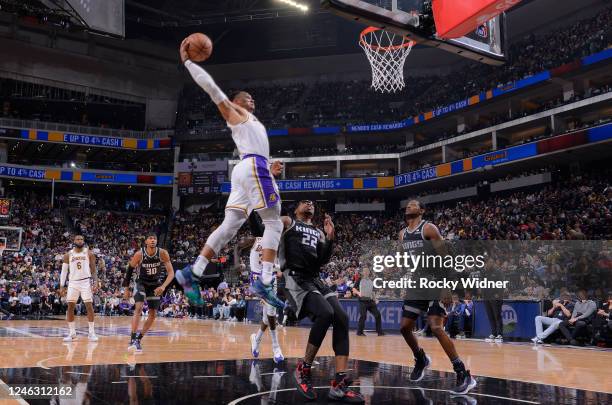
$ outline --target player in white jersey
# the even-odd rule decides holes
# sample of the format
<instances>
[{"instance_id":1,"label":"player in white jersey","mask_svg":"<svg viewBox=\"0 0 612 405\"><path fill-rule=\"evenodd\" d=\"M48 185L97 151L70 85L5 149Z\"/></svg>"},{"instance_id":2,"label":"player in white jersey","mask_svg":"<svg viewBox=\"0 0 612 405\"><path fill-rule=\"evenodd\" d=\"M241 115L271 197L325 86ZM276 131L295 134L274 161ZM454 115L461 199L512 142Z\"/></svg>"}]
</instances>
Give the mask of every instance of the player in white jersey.
<instances>
[{"instance_id":1,"label":"player in white jersey","mask_svg":"<svg viewBox=\"0 0 612 405\"><path fill-rule=\"evenodd\" d=\"M268 302L277 305L282 305L272 290L273 268L283 227L280 217L281 203L278 188L271 172L272 168L269 163L269 145L266 129L253 114L255 103L251 95L243 91L236 93L230 100L217 85L211 76L201 67L189 60L188 51L190 44L186 38L180 46L180 55L182 61L194 80L211 98L216 105L232 132L232 137L240 154L241 162L236 165L231 175L231 192L226 205L225 216L221 225L209 236L194 265L176 272L176 279L183 288L188 299L197 305L202 305L199 284L199 280L209 262L234 236L253 210L257 211L265 226L262 242L262 276L255 284L254 292ZM275 162L276 170L283 164Z\"/></svg>"},{"instance_id":2,"label":"player in white jersey","mask_svg":"<svg viewBox=\"0 0 612 405\"><path fill-rule=\"evenodd\" d=\"M249 263L251 287L261 277L263 269L262 260L262 239L261 235L263 231L261 224L260 225L252 213L248 220L251 225L251 232L258 236L244 238L234 247L234 263L240 263L240 251L250 248ZM276 307L262 300L262 320L259 330L250 336L252 352L253 358L258 358L260 351L259 347L264 335L265 331L269 328L272 343L273 361L278 364L283 361L284 357L279 342L276 327L277 323L276 315L277 311ZM280 276L280 267L277 259L275 263L275 268ZM275 295L277 292L277 282L273 282L273 289Z\"/></svg>"},{"instance_id":3,"label":"player in white jersey","mask_svg":"<svg viewBox=\"0 0 612 405\"><path fill-rule=\"evenodd\" d=\"M98 339L95 333L94 324L93 293L97 286L96 265L95 256L85 245L83 235L76 235L74 239L74 248L64 255L60 279L60 293L63 297L66 278L68 275L68 286L67 297L68 307L66 316L69 327L69 334L63 341L70 342L77 338L74 319L76 302L80 296L86 306L89 328L89 334L88 339L91 341L97 341Z\"/></svg>"}]
</instances>

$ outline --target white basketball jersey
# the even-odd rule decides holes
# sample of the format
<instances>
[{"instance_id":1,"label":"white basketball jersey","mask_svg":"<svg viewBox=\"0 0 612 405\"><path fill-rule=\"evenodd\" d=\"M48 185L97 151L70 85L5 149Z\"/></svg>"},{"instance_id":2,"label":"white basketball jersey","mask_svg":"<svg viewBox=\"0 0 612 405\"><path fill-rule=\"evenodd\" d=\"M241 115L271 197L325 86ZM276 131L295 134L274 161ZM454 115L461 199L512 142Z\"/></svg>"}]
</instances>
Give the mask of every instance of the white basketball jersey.
<instances>
[{"instance_id":1,"label":"white basketball jersey","mask_svg":"<svg viewBox=\"0 0 612 405\"><path fill-rule=\"evenodd\" d=\"M262 259L262 254L263 248L261 244L262 237L256 237L253 245L251 249L250 254L249 262L251 274L255 274L256 275L261 276L263 267L261 257Z\"/></svg>"},{"instance_id":2,"label":"white basketball jersey","mask_svg":"<svg viewBox=\"0 0 612 405\"><path fill-rule=\"evenodd\" d=\"M235 144L241 157L250 154L254 154L262 156L269 160L269 143L266 129L262 123L253 115L249 113L246 121L237 125L233 125L227 124L232 131L232 137Z\"/></svg>"},{"instance_id":3,"label":"white basketball jersey","mask_svg":"<svg viewBox=\"0 0 612 405\"><path fill-rule=\"evenodd\" d=\"M83 247L81 252L75 252L75 248L69 251L69 281L75 281L90 278L91 276L89 264L89 255L88 248Z\"/></svg>"},{"instance_id":4,"label":"white basketball jersey","mask_svg":"<svg viewBox=\"0 0 612 405\"><path fill-rule=\"evenodd\" d=\"M249 264L251 273L255 275L261 276L263 268L262 259L262 255L263 249L262 244L262 237L256 237L253 245L250 252ZM274 264L274 268L279 268L279 262L277 257Z\"/></svg>"}]
</instances>

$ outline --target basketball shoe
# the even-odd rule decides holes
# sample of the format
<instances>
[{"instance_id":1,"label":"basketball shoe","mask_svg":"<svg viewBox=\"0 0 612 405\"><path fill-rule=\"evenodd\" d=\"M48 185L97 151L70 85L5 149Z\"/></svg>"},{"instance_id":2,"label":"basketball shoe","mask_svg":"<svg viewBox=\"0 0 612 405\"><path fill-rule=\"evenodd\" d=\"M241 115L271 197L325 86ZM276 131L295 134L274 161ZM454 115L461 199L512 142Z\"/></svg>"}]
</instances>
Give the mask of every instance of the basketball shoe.
<instances>
[{"instance_id":1,"label":"basketball shoe","mask_svg":"<svg viewBox=\"0 0 612 405\"><path fill-rule=\"evenodd\" d=\"M254 281L251 287L252 292L262 299L268 304L273 306L284 310L285 306L286 306L284 302L278 298L274 292L273 285L265 285L262 280L259 278Z\"/></svg>"},{"instance_id":2,"label":"basketball shoe","mask_svg":"<svg viewBox=\"0 0 612 405\"><path fill-rule=\"evenodd\" d=\"M328 398L332 400L347 403L356 404L360 404L366 402L362 394L350 388L352 381L345 376L342 380L339 381L333 380L328 394Z\"/></svg>"},{"instance_id":3,"label":"basketball shoe","mask_svg":"<svg viewBox=\"0 0 612 405\"><path fill-rule=\"evenodd\" d=\"M315 400L317 397L317 395L312 384L311 377L311 366L305 366L303 361L300 360L294 373L294 378L297 386L297 390L305 399L310 400Z\"/></svg>"},{"instance_id":4,"label":"basketball shoe","mask_svg":"<svg viewBox=\"0 0 612 405\"><path fill-rule=\"evenodd\" d=\"M428 355L427 356L422 348L419 353L415 358L415 365L409 377L410 381L414 382L418 382L423 378L425 370L431 365L431 359Z\"/></svg>"},{"instance_id":5,"label":"basketball shoe","mask_svg":"<svg viewBox=\"0 0 612 405\"><path fill-rule=\"evenodd\" d=\"M470 371L465 369L462 363L459 367L454 367L456 374L456 385L452 390L451 388L451 393L457 395L463 395L467 393L477 385L476 380L471 376Z\"/></svg>"},{"instance_id":6,"label":"basketball shoe","mask_svg":"<svg viewBox=\"0 0 612 405\"><path fill-rule=\"evenodd\" d=\"M203 305L203 301L201 295L199 281L195 276L192 271L192 267L193 266L189 265L181 270L176 271L175 277L177 281L182 287L185 295L190 303L194 305Z\"/></svg>"}]
</instances>

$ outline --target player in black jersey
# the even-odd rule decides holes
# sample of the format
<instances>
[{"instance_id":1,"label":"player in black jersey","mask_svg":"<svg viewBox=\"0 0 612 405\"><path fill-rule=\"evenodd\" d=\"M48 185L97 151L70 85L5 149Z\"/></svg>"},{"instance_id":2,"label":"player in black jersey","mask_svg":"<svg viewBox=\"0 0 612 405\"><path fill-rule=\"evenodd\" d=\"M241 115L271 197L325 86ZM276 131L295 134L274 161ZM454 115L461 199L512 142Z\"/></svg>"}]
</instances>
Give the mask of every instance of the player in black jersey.
<instances>
[{"instance_id":1,"label":"player in black jersey","mask_svg":"<svg viewBox=\"0 0 612 405\"><path fill-rule=\"evenodd\" d=\"M421 314L427 313L427 319L433 335L437 338L452 364L457 376L457 384L450 392L459 395L463 395L476 386L476 381L465 367L458 354L452 341L443 329L443 322L447 312L438 300L404 300L401 327L401 333L415 355L415 366L409 377L411 381L419 381L423 378L425 370L431 365L431 360L419 346L417 339L413 333L415 322ZM412 254L431 254L435 251L442 255L446 249L442 237L437 227L433 224L422 219L425 210L422 204L416 200L410 200L405 209L405 219L406 227L400 231L399 238L404 249Z\"/></svg>"},{"instance_id":2,"label":"player in black jersey","mask_svg":"<svg viewBox=\"0 0 612 405\"><path fill-rule=\"evenodd\" d=\"M168 252L164 249L157 247L157 236L153 232L146 235L145 247L138 250L131 259L127 267L127 274L123 281L123 286L125 289L124 297L128 299L130 295L129 287L134 269L139 267L138 273L135 283L134 294L135 308L132 320L131 335L131 340L128 350L133 350L137 352L142 352L141 339L151 327L156 317L156 312L159 307L161 297L166 289L172 281L174 277L174 272ZM148 306L148 316L140 333L137 333L145 298ZM162 272L162 265L165 267L167 274L165 281L160 284L160 279Z\"/></svg>"},{"instance_id":3,"label":"player in black jersey","mask_svg":"<svg viewBox=\"0 0 612 405\"><path fill-rule=\"evenodd\" d=\"M298 318L310 317L313 322L304 358L299 363L294 375L298 390L306 399L313 400L317 397L311 381L311 366L329 328L333 326L332 344L335 354L335 363L336 375L328 394L329 399L350 403L363 403L364 399L360 393L349 388L351 383L347 375L349 344L348 316L341 306L336 294L319 277L321 267L330 260L333 250L333 241L335 237L334 225L329 215L325 215L324 232L315 227L312 222L315 210L314 203L309 200L301 200L295 210L295 220L285 216L281 217L285 230L282 237L279 251L281 264L286 281L285 288L297 311Z\"/></svg>"}]
</instances>

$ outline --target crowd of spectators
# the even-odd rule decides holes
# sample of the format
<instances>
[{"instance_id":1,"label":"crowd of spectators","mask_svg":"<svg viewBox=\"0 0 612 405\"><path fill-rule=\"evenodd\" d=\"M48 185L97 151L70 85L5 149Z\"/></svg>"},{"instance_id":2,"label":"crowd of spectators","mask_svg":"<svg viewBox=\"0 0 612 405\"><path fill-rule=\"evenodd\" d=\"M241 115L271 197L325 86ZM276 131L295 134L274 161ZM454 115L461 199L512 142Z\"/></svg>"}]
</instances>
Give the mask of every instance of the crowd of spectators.
<instances>
[{"instance_id":1,"label":"crowd of spectators","mask_svg":"<svg viewBox=\"0 0 612 405\"><path fill-rule=\"evenodd\" d=\"M34 193L25 192L13 197L10 225L24 227L22 246L18 252L4 252L0 274L0 304L5 315L60 314L65 310L65 298L58 295L60 263L63 255L70 245L74 232L83 233L97 258L98 274L102 287L95 296L94 305L98 312L105 315L130 315L133 310L133 299L124 299L121 286L123 267L128 259L142 243L142 234L155 229L161 236L166 218L160 215L132 214L90 209L51 209L45 200ZM509 192L428 207L426 218L436 224L444 238L453 241L484 241L491 240L543 242L561 240L610 240L612 236L612 188L609 184L610 170L595 170L569 176L533 190ZM335 213L334 218L337 238L335 250L330 262L322 270L321 277L343 298L353 298L353 288L359 280L364 263L362 253L369 249L369 241L390 241L395 239L402 222L401 213ZM547 262L533 259L523 266L521 275L511 279L512 295L507 298L548 299L561 295L565 286L596 286L602 289L598 294L593 287L586 294L601 296L606 289L612 288L610 276L612 259L605 251L588 259L578 259L549 254L556 259ZM211 273L225 273L226 279L202 291L204 307L191 307L181 292L171 288L162 299L161 316L209 318L241 321L245 319L246 300L252 298L248 285L248 269L245 262L234 263L231 252L235 241L249 233L245 226L212 265ZM204 210L196 213L176 212L171 219L173 225L168 232L167 245L176 267L194 260L207 237L219 223L222 214ZM560 324L560 339L571 343L581 337L595 338L594 326L603 328L598 335L606 338L602 312L595 312L596 325L568 324L569 340ZM451 300L447 303L451 312L457 315L448 326L453 335L461 336L469 329L457 302ZM518 267L501 253L494 266L509 274Z\"/></svg>"}]
</instances>

